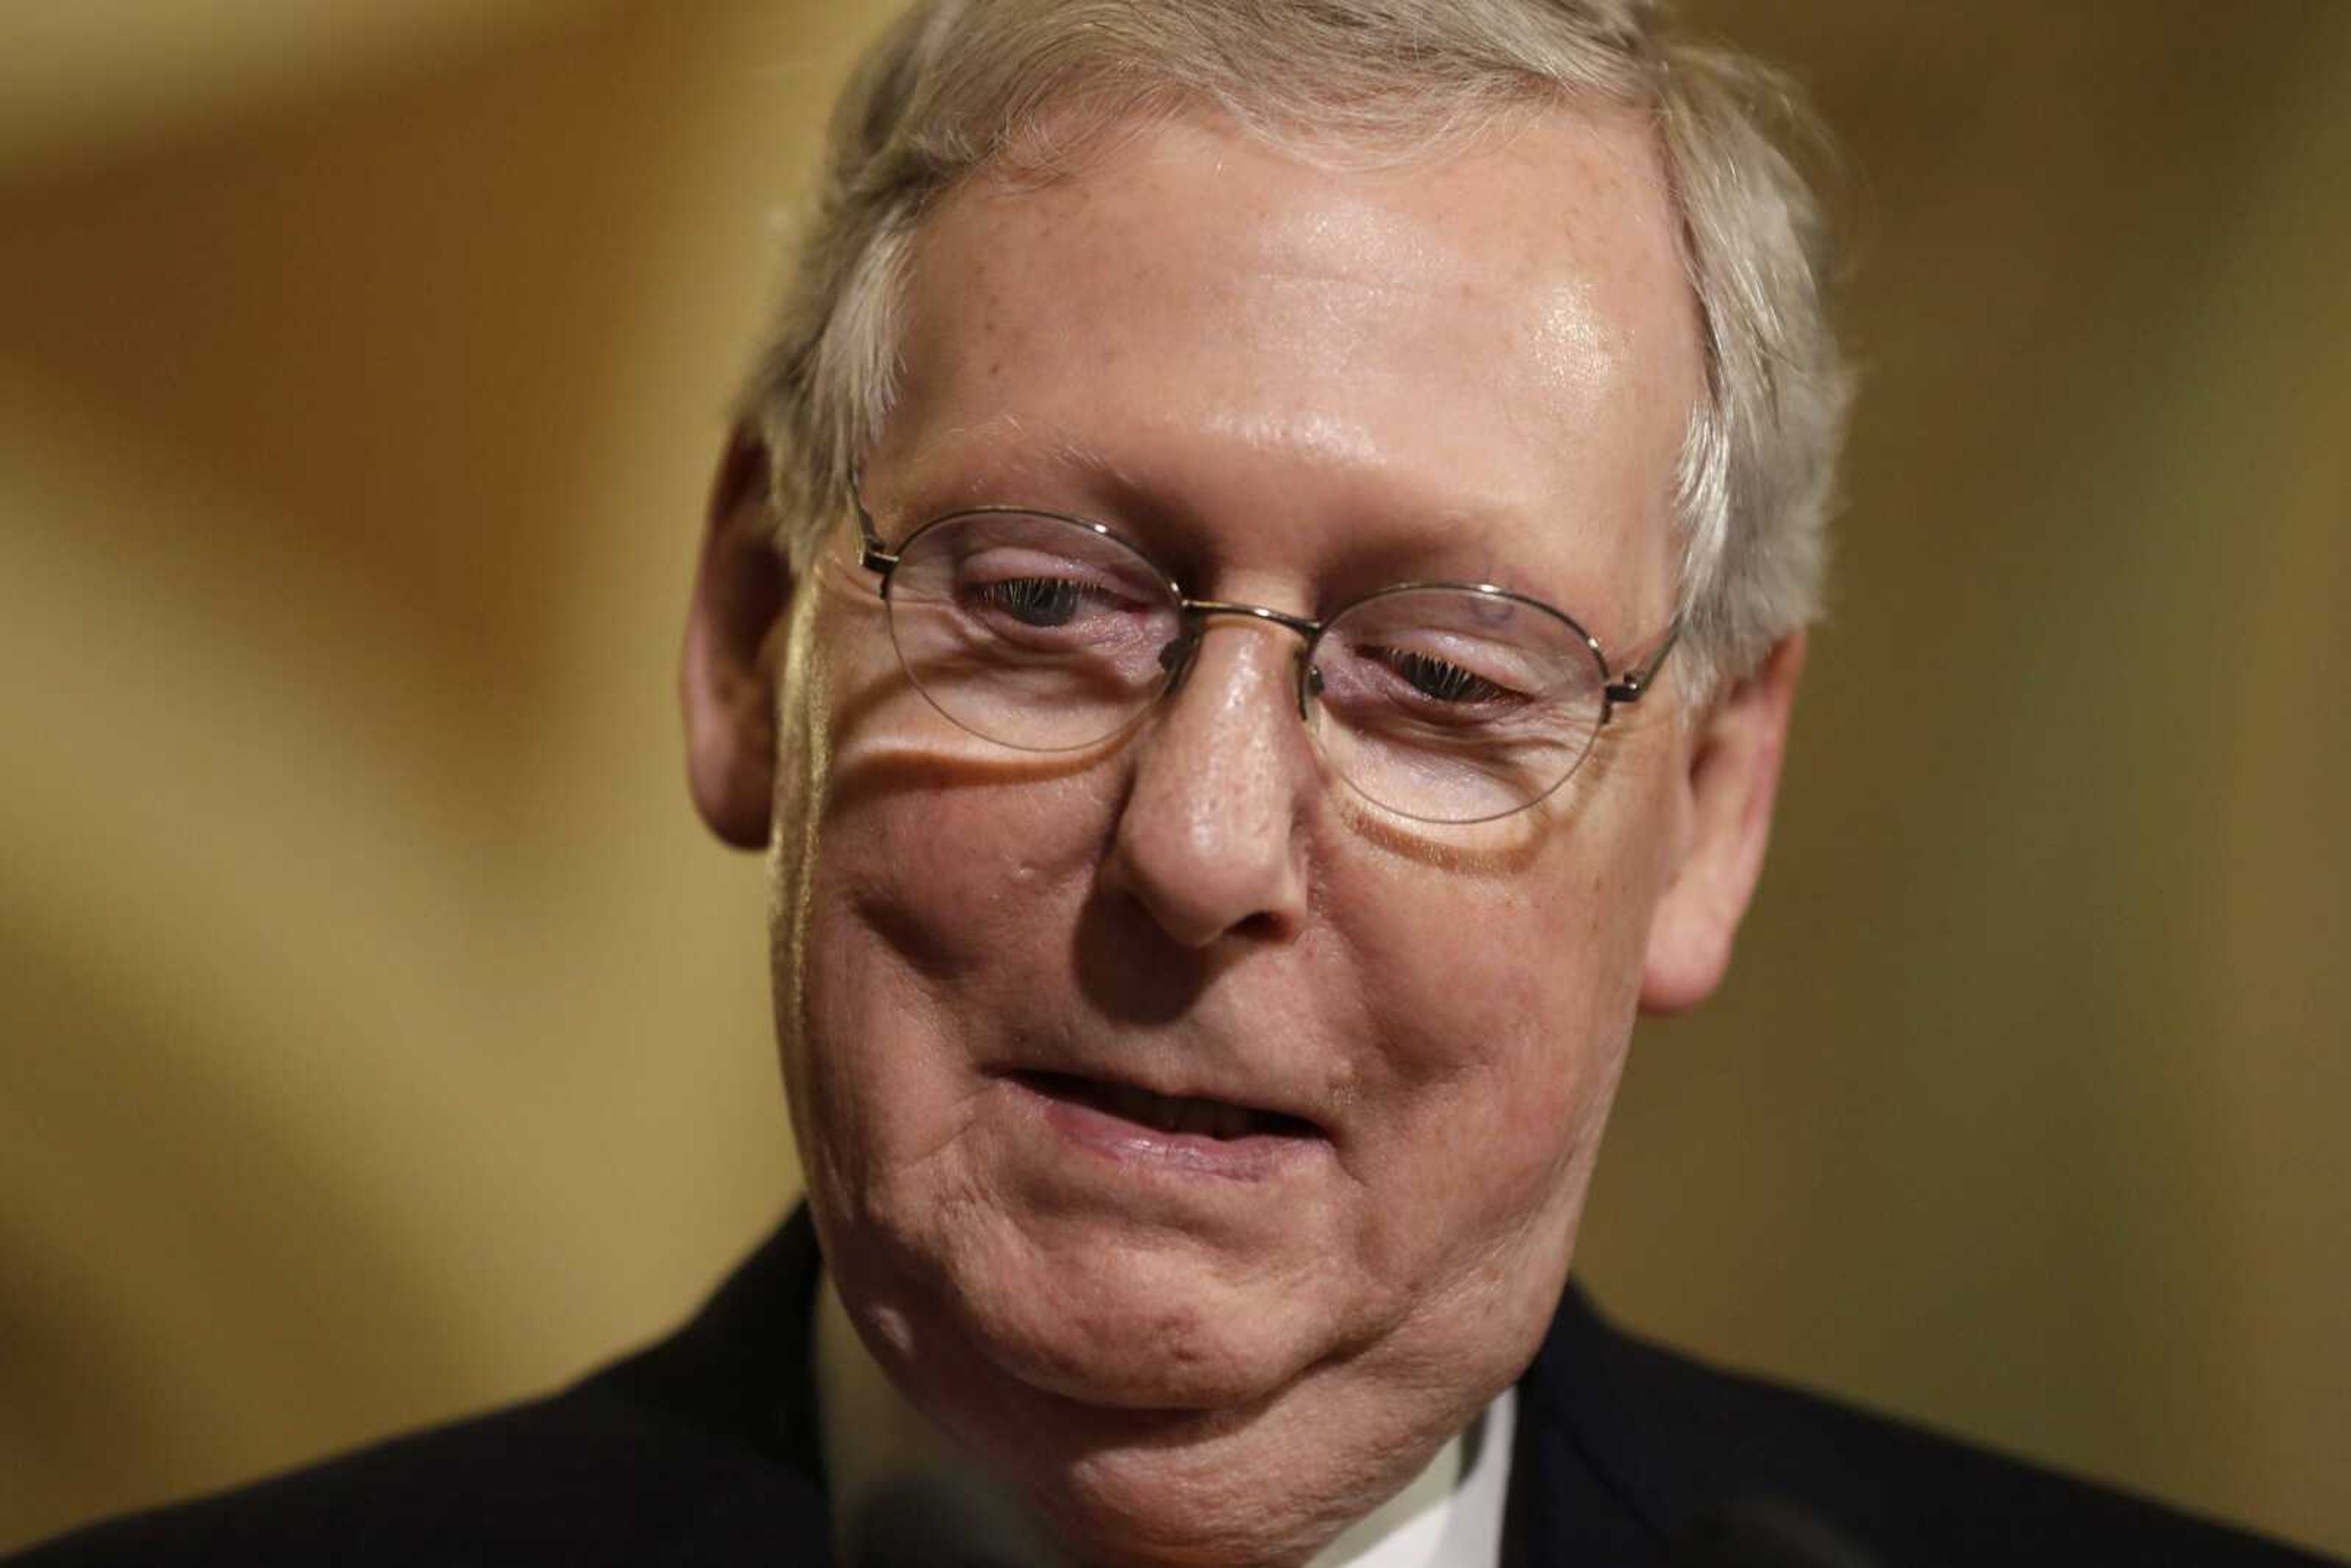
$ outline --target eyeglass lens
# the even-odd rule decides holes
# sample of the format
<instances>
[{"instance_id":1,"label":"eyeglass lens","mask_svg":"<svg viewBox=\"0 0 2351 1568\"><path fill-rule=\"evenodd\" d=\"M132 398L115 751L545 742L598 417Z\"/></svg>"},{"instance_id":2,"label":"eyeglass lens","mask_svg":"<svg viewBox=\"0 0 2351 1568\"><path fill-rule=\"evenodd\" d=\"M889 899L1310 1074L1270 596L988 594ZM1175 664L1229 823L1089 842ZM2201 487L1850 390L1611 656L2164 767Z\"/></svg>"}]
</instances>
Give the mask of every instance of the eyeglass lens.
<instances>
[{"instance_id":1,"label":"eyeglass lens","mask_svg":"<svg viewBox=\"0 0 2351 1568\"><path fill-rule=\"evenodd\" d=\"M1558 788L1588 752L1604 713L1604 673L1590 643L1562 616L1509 595L1455 587L1405 587L1374 595L1343 610L1311 644L1306 667L1308 722L1332 770L1375 804L1418 820L1465 823L1518 811ZM924 696L955 724L987 740L1032 752L1077 749L1115 736L1146 711L1181 670L1194 629L1168 578L1125 543L1065 517L992 510L955 516L921 528L904 547L887 586L891 633L906 673Z\"/></svg>"}]
</instances>

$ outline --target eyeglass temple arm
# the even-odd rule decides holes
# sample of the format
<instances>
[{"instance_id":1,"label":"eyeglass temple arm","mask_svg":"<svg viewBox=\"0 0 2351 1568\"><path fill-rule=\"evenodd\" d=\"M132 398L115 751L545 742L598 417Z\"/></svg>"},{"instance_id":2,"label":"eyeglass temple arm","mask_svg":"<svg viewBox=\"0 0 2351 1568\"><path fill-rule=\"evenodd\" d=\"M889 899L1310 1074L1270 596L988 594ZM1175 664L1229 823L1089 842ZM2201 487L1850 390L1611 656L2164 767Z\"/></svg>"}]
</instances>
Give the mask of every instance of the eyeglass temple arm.
<instances>
[{"instance_id":1,"label":"eyeglass temple arm","mask_svg":"<svg viewBox=\"0 0 2351 1568\"><path fill-rule=\"evenodd\" d=\"M875 523L862 500L862 471L853 465L848 476L848 489L859 526L862 566L882 575L881 591L886 596L888 574L897 564L899 557L885 549Z\"/></svg>"},{"instance_id":2,"label":"eyeglass temple arm","mask_svg":"<svg viewBox=\"0 0 2351 1568\"><path fill-rule=\"evenodd\" d=\"M1642 665L1627 672L1604 688L1604 694L1611 706L1636 703L1650 687L1657 672L1679 639L1684 626L1683 617L1677 615L1658 646Z\"/></svg>"}]
</instances>

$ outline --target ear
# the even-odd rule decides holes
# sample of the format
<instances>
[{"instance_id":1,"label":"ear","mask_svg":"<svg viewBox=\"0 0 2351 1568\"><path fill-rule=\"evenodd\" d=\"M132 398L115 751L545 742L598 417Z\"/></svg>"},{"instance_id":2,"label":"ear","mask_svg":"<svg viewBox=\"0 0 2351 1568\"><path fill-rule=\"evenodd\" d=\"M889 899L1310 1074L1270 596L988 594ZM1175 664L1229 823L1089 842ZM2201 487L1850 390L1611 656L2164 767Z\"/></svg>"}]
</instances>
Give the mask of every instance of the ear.
<instances>
[{"instance_id":1,"label":"ear","mask_svg":"<svg viewBox=\"0 0 2351 1568\"><path fill-rule=\"evenodd\" d=\"M1776 644L1759 669L1718 698L1693 737L1686 779L1685 817L1679 862L1652 920L1641 998L1643 1011L1667 1015L1694 1009L1717 988L1728 969L1735 936L1761 873L1792 706L1805 656L1805 637L1800 631Z\"/></svg>"},{"instance_id":2,"label":"ear","mask_svg":"<svg viewBox=\"0 0 2351 1568\"><path fill-rule=\"evenodd\" d=\"M684 643L680 682L690 789L697 811L719 839L738 848L761 849L768 841L775 758L776 666L791 586L788 565L771 538L767 451L755 436L738 427L722 455L710 495Z\"/></svg>"}]
</instances>

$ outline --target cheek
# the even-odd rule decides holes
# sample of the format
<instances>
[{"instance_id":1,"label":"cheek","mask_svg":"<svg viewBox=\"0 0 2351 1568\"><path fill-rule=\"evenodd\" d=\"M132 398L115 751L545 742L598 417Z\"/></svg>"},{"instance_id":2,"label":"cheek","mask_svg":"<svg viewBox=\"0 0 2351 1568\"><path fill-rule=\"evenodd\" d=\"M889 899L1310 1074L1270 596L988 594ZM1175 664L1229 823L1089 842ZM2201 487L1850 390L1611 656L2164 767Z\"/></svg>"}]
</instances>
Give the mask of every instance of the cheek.
<instances>
[{"instance_id":1,"label":"cheek","mask_svg":"<svg viewBox=\"0 0 2351 1568\"><path fill-rule=\"evenodd\" d=\"M860 748L853 740L842 746L821 791L809 870L793 915L798 959L778 949L778 998L788 1078L812 1180L833 1180L878 1200L888 1172L917 1166L954 1142L992 1045L990 1020L1023 1016L1019 1002L1065 988L1075 913L1081 906L1099 838L1093 793L1080 779L1002 782L942 771L947 759Z\"/></svg>"},{"instance_id":2,"label":"cheek","mask_svg":"<svg viewBox=\"0 0 2351 1568\"><path fill-rule=\"evenodd\" d=\"M1557 825L1525 862L1493 871L1366 861L1325 880L1332 919L1364 986L1368 1015L1392 1031L1389 1071L1399 1081L1461 1091L1541 1092L1543 1086L1573 1082L1582 1059L1605 1050L1626 1032L1637 1000L1642 954L1657 891L1656 834L1646 818L1604 820L1597 815Z\"/></svg>"},{"instance_id":3,"label":"cheek","mask_svg":"<svg viewBox=\"0 0 2351 1568\"><path fill-rule=\"evenodd\" d=\"M1098 790L1068 768L1042 777L1035 760L981 743L942 719L903 677L877 606L855 595L834 594L814 639L832 658L806 687L797 798L779 806L778 861L773 876L778 997L803 989L784 1010L797 1032L818 1025L822 1016L858 1021L860 998L886 1019L917 1009L925 991L975 982L1032 959L1076 895L1100 841Z\"/></svg>"},{"instance_id":4,"label":"cheek","mask_svg":"<svg viewBox=\"0 0 2351 1568\"><path fill-rule=\"evenodd\" d=\"M1366 1246L1399 1275L1468 1276L1508 1256L1511 1269L1487 1276L1498 1289L1510 1278L1533 1288L1562 1268L1632 1028L1656 881L1654 845L1642 821L1587 820L1561 827L1536 860L1504 876L1374 866L1332 889L1335 915L1363 985L1363 1016L1384 1043L1366 1072L1365 1100L1380 1110L1373 1179L1390 1192Z\"/></svg>"},{"instance_id":5,"label":"cheek","mask_svg":"<svg viewBox=\"0 0 2351 1568\"><path fill-rule=\"evenodd\" d=\"M989 783L968 779L941 786L935 778L874 786L872 779L834 788L818 837L819 862L811 892L818 965L844 960L898 972L905 984L978 986L1005 983L1067 954L1074 912L1082 904L1105 832L1092 791L1082 779ZM989 999L984 988L966 1003Z\"/></svg>"}]
</instances>

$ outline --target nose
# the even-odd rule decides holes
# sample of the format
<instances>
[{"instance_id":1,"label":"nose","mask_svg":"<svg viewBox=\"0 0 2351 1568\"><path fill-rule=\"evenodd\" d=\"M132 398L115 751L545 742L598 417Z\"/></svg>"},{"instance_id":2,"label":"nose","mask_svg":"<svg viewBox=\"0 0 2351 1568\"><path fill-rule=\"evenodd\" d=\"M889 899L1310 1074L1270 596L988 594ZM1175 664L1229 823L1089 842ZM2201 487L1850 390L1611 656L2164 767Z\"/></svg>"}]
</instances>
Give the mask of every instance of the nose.
<instances>
[{"instance_id":1,"label":"nose","mask_svg":"<svg viewBox=\"0 0 2351 1568\"><path fill-rule=\"evenodd\" d=\"M1316 783L1316 758L1298 716L1294 671L1298 642L1289 631L1258 622L1211 622L1203 628L1188 670L1134 746L1134 768L1103 874L1108 884L1134 898L1171 937L1189 948L1207 948L1227 934L1286 938L1301 927L1306 909L1306 875L1300 818Z\"/></svg>"}]
</instances>

